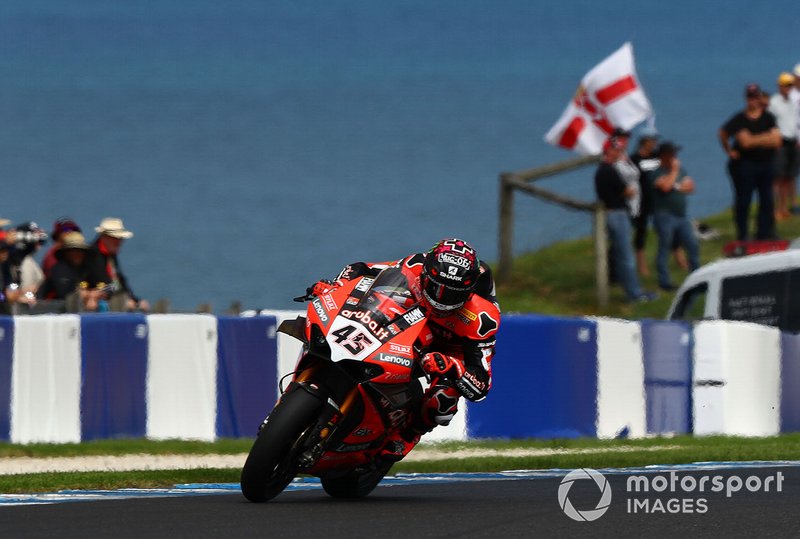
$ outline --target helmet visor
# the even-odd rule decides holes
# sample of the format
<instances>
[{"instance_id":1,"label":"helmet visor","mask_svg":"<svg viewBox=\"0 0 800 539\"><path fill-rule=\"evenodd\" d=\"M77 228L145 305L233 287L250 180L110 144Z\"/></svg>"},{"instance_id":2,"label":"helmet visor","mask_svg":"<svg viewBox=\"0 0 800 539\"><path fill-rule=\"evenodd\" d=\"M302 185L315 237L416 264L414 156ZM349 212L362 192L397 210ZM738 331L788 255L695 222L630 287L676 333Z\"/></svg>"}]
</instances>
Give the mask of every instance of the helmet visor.
<instances>
[{"instance_id":1,"label":"helmet visor","mask_svg":"<svg viewBox=\"0 0 800 539\"><path fill-rule=\"evenodd\" d=\"M461 308L466 302L472 290L459 289L444 284L435 282L433 279L427 277L423 292L424 297L434 310L440 312L450 312Z\"/></svg>"}]
</instances>

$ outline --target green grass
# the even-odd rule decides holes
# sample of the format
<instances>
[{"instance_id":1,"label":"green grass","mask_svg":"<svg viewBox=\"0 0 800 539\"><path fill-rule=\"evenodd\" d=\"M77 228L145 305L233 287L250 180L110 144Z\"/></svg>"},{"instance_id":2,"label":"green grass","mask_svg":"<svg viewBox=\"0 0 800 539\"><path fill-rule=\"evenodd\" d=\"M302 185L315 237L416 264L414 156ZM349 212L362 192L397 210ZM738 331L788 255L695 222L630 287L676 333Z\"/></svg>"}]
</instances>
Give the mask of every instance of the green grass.
<instances>
[{"instance_id":1,"label":"green grass","mask_svg":"<svg viewBox=\"0 0 800 539\"><path fill-rule=\"evenodd\" d=\"M503 313L532 312L562 316L610 316L629 319L664 318L674 294L658 290L654 263L658 240L651 229L648 237L646 250L652 276L642 279L643 288L659 292L658 300L642 304L627 304L621 287L612 285L609 304L603 309L597 305L595 278L594 248L591 238L560 242L530 253L519 256L514 259L511 281L498 286L497 294ZM723 257L723 245L735 239L735 231L730 210L716 215L699 219L719 231L721 235L718 239L700 242L701 265ZM783 238L789 239L800 237L800 217L794 217L790 220L778 223L778 234ZM677 284L682 282L686 274L670 259L670 265L673 282Z\"/></svg>"},{"instance_id":2,"label":"green grass","mask_svg":"<svg viewBox=\"0 0 800 539\"><path fill-rule=\"evenodd\" d=\"M417 462L399 462L391 473L463 472L590 467L596 468L641 466L654 463L671 464L707 461L776 460L800 460L800 433L765 438L699 437L684 436L635 440L570 439L566 440L487 440L471 442L451 442L423 445L443 451L454 451L464 449L531 449L602 450L596 453L563 453L535 456L512 457L492 456ZM197 469L156 471L47 473L0 476L0 493L50 492L68 490L169 487L185 483L236 483L239 479L239 469ZM0 455L43 457L110 454L226 454L247 452L252 440L238 440L222 440L216 443L186 442L150 442L141 440L101 442L82 444L20 446L0 443Z\"/></svg>"}]
</instances>

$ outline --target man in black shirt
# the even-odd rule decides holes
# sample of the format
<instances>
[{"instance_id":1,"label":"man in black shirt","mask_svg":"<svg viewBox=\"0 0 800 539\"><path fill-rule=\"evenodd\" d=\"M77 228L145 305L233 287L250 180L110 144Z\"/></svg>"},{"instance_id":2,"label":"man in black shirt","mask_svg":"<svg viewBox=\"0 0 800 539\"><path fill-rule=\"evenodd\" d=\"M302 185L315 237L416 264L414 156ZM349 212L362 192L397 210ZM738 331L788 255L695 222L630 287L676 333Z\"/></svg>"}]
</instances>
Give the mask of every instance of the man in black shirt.
<instances>
[{"instance_id":1,"label":"man in black shirt","mask_svg":"<svg viewBox=\"0 0 800 539\"><path fill-rule=\"evenodd\" d=\"M642 291L637 275L631 239L632 229L631 220L627 200L638 195L638 169L631 165L631 173L624 177L622 172L628 169L615 166L625 155L625 144L613 135L604 145L603 158L595 174L595 186L598 198L606 207L607 227L611 244L611 257L617 278L622 285L630 302L653 300L656 295Z\"/></svg>"},{"instance_id":2,"label":"man in black shirt","mask_svg":"<svg viewBox=\"0 0 800 539\"><path fill-rule=\"evenodd\" d=\"M761 88L755 84L748 84L745 90L746 108L729 119L719 130L719 140L729 158L728 167L734 190L734 218L737 230L737 240L748 240L748 218L753 192L758 191L759 205L756 235L757 239L776 239L774 212L773 184L775 151L783 143L774 116L763 108L761 101Z\"/></svg>"}]
</instances>

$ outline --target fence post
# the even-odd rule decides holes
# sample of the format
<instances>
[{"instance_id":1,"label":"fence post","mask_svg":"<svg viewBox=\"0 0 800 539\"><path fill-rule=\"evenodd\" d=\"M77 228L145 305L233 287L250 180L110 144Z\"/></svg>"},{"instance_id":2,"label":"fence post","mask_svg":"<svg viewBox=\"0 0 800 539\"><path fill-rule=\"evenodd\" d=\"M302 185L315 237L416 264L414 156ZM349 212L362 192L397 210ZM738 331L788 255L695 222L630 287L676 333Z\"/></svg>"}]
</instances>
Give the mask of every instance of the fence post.
<instances>
[{"instance_id":1,"label":"fence post","mask_svg":"<svg viewBox=\"0 0 800 539\"><path fill-rule=\"evenodd\" d=\"M503 283L508 283L511 278L513 254L513 244L512 239L513 233L514 205L514 188L511 184L510 179L512 175L508 173L502 173L500 176L500 198L499 248L498 277L498 282Z\"/></svg>"},{"instance_id":2,"label":"fence post","mask_svg":"<svg viewBox=\"0 0 800 539\"><path fill-rule=\"evenodd\" d=\"M595 206L593 213L593 230L595 253L596 282L598 306L602 307L607 306L609 298L609 288L608 247L606 227L606 213L604 205L598 202Z\"/></svg>"}]
</instances>

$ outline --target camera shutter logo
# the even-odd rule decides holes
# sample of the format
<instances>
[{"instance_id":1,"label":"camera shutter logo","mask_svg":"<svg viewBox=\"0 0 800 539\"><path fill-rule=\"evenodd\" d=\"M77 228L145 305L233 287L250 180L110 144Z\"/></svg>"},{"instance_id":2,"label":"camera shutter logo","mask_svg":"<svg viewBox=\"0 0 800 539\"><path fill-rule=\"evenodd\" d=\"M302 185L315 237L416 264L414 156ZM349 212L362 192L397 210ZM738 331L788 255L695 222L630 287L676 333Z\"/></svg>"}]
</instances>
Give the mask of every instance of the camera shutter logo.
<instances>
[{"instance_id":1,"label":"camera shutter logo","mask_svg":"<svg viewBox=\"0 0 800 539\"><path fill-rule=\"evenodd\" d=\"M564 513L572 519L578 521L594 521L601 517L608 509L610 505L612 494L610 484L603 475L595 470L587 468L573 470L568 473L561 482L558 492L558 498L559 504ZM595 509L579 511L575 509L568 497L569 492L574 482L578 480L584 480L586 479L593 480L601 492L601 497Z\"/></svg>"}]
</instances>

